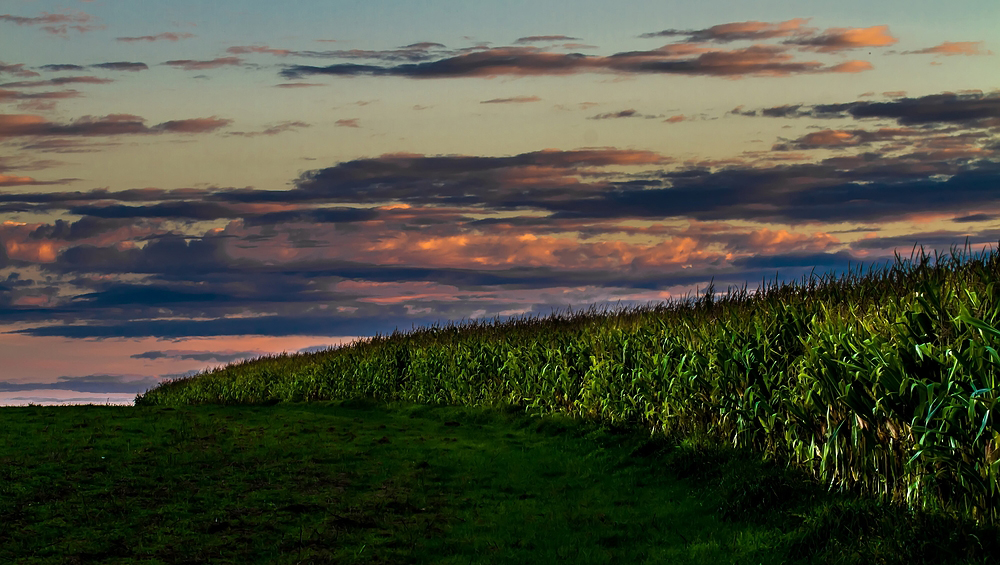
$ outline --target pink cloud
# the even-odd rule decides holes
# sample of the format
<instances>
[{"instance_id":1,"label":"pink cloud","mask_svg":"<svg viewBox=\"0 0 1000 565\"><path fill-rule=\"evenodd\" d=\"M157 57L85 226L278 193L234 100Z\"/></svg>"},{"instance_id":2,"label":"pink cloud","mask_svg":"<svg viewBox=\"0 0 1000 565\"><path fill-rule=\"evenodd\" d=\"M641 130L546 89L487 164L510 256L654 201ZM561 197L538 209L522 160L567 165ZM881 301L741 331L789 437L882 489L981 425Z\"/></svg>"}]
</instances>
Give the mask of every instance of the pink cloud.
<instances>
[{"instance_id":1,"label":"pink cloud","mask_svg":"<svg viewBox=\"0 0 1000 565\"><path fill-rule=\"evenodd\" d=\"M229 124L231 120L214 117L167 121L150 127L145 125L145 121L142 117L129 114L111 114L104 116L84 116L66 124L52 122L39 115L23 114L0 114L0 139L16 137L39 136L109 136L134 134L179 133L204 133L216 130Z\"/></svg>"},{"instance_id":2,"label":"pink cloud","mask_svg":"<svg viewBox=\"0 0 1000 565\"><path fill-rule=\"evenodd\" d=\"M13 64L6 64L0 61L0 74L6 73L21 77L33 77L40 76L39 73L25 68L23 63Z\"/></svg>"},{"instance_id":3,"label":"pink cloud","mask_svg":"<svg viewBox=\"0 0 1000 565\"><path fill-rule=\"evenodd\" d=\"M272 47L266 46L234 46L227 49L226 52L231 54L238 55L261 53L265 53L283 57L292 54L292 50L271 48Z\"/></svg>"}]
</instances>

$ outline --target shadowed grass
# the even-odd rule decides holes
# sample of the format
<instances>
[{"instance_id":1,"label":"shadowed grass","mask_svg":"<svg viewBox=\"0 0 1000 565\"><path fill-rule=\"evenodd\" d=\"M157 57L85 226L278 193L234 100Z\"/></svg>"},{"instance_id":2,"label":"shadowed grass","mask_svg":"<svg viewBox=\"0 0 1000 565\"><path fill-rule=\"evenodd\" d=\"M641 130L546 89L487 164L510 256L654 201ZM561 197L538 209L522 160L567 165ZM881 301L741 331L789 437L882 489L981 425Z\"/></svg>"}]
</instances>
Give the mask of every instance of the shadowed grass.
<instances>
[{"instance_id":1,"label":"shadowed grass","mask_svg":"<svg viewBox=\"0 0 1000 565\"><path fill-rule=\"evenodd\" d=\"M826 563L837 557L845 563L985 563L998 546L993 532L953 521L909 528L886 528L905 513L873 509L854 499L831 496L808 481L728 448L682 447L620 427L602 427L563 417L528 417L520 409L477 409L350 401L337 403L283 404L267 407L29 407L0 409L0 473L0 562L28 565L87 563L612 563ZM915 553L898 532L922 536L937 553ZM864 537L852 530L867 519Z\"/></svg>"}]
</instances>

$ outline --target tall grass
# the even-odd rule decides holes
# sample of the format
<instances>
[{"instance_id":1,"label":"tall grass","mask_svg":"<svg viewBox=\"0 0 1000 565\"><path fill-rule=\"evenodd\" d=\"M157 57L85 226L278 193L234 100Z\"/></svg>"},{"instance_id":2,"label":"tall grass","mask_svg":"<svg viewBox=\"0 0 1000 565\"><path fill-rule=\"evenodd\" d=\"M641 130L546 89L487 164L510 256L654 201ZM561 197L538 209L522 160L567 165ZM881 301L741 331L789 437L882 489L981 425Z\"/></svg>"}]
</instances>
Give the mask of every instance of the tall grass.
<instances>
[{"instance_id":1,"label":"tall grass","mask_svg":"<svg viewBox=\"0 0 1000 565\"><path fill-rule=\"evenodd\" d=\"M711 287L697 299L611 311L590 310L547 317L470 322L378 336L325 352L267 357L243 362L159 386L136 398L136 405L241 404L365 397L416 402L475 405L516 404L544 413L560 413L646 428L678 438L697 437L752 448L804 469L833 487L860 490L921 509L950 512L996 523L1000 490L1000 418L997 403L1000 392L1000 255L970 252L968 247L947 254L917 252L880 267L850 269L844 275L812 275L794 283L765 283L756 293L740 287L717 295Z\"/></svg>"}]
</instances>

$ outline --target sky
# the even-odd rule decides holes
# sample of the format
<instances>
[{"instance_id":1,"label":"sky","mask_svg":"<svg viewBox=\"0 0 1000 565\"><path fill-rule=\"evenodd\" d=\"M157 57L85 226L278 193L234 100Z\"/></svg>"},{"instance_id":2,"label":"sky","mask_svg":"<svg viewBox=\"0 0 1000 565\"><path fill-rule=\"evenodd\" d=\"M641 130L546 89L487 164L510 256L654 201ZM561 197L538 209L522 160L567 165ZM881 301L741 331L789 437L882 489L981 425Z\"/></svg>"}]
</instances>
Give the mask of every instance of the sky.
<instances>
[{"instance_id":1,"label":"sky","mask_svg":"<svg viewBox=\"0 0 1000 565\"><path fill-rule=\"evenodd\" d=\"M126 403L155 384L242 359L283 352L311 351L415 326L684 299L713 282L717 290L883 263L920 245L927 250L992 249L1000 239L1000 4L994 0L778 1L510 1L506 2L345 0L231 1L7 0L0 5L0 404Z\"/></svg>"}]
</instances>

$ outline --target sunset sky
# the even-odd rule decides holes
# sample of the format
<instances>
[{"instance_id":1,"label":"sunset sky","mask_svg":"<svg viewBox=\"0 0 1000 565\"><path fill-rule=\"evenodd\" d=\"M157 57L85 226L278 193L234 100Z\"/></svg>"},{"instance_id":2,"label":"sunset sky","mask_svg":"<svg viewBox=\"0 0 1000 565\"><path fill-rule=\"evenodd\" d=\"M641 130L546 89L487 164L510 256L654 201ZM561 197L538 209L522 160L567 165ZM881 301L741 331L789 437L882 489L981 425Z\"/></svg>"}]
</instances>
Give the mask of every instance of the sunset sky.
<instances>
[{"instance_id":1,"label":"sunset sky","mask_svg":"<svg viewBox=\"0 0 1000 565\"><path fill-rule=\"evenodd\" d=\"M1000 242L1000 4L997 0L787 1L510 1L506 2L346 0L231 1L5 0L0 7L0 404L127 401L161 381L247 357L312 349L424 324L676 299L714 282L716 289L834 271L910 254L914 244L941 251L968 241L977 251Z\"/></svg>"}]
</instances>

